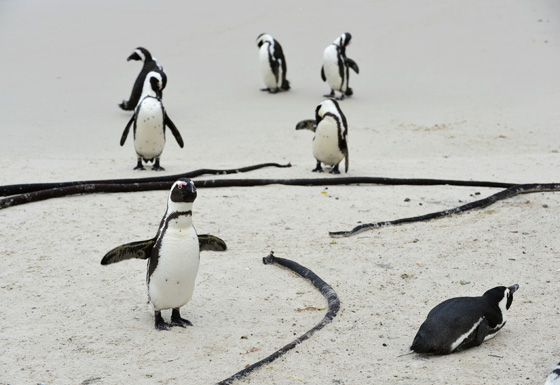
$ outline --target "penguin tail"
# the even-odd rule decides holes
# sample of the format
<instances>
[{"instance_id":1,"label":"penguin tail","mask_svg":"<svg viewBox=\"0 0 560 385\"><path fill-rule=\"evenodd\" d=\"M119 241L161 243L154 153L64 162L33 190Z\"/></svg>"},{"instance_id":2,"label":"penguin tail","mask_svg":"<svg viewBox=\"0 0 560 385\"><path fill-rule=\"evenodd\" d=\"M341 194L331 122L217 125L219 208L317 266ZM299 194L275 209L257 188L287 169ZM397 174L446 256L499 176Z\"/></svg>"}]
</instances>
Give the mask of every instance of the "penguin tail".
<instances>
[{"instance_id":1,"label":"penguin tail","mask_svg":"<svg viewBox=\"0 0 560 385\"><path fill-rule=\"evenodd\" d=\"M345 93L346 96L351 96L353 95L353 91L352 88L348 87Z\"/></svg>"},{"instance_id":2,"label":"penguin tail","mask_svg":"<svg viewBox=\"0 0 560 385\"><path fill-rule=\"evenodd\" d=\"M286 91L290 89L291 88L290 86L290 82L286 79L285 79L282 84L280 88L284 91Z\"/></svg>"}]
</instances>

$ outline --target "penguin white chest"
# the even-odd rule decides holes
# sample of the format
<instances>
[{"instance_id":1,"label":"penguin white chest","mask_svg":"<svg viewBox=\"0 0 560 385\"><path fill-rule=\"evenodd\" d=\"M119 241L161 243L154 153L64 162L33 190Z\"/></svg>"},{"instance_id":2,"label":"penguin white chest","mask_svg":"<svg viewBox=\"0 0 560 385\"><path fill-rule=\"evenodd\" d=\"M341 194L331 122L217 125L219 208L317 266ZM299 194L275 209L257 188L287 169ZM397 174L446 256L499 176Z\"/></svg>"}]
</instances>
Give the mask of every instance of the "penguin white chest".
<instances>
[{"instance_id":1,"label":"penguin white chest","mask_svg":"<svg viewBox=\"0 0 560 385\"><path fill-rule=\"evenodd\" d=\"M346 90L346 83L344 80L344 75L345 71L343 71L343 76L340 75L339 68L339 57L336 46L332 45L324 49L323 56L323 70L328 83L331 88L338 91L345 92Z\"/></svg>"},{"instance_id":2,"label":"penguin white chest","mask_svg":"<svg viewBox=\"0 0 560 385\"><path fill-rule=\"evenodd\" d=\"M173 308L179 308L188 302L191 298L193 294L200 259L198 237L193 225L182 226L170 223L166 231L160 247L158 263L149 280L148 289L150 300L156 311Z\"/></svg>"},{"instance_id":3,"label":"penguin white chest","mask_svg":"<svg viewBox=\"0 0 560 385\"><path fill-rule=\"evenodd\" d=\"M146 160L150 160L160 156L163 150L165 143L163 110L160 101L155 98L148 97L142 100L137 111L134 142L136 153Z\"/></svg>"},{"instance_id":4,"label":"penguin white chest","mask_svg":"<svg viewBox=\"0 0 560 385\"><path fill-rule=\"evenodd\" d=\"M281 78L281 70L280 65L278 71L279 71L278 82L272 70L270 61L268 57L272 57L273 52L269 53L269 50L272 50L270 44L264 44L260 47L259 52L260 66L262 78L264 83L267 88L273 89L277 88Z\"/></svg>"},{"instance_id":5,"label":"penguin white chest","mask_svg":"<svg viewBox=\"0 0 560 385\"><path fill-rule=\"evenodd\" d=\"M338 126L336 120L331 117L325 117L319 124L316 129L315 136L313 142L313 156L319 161L325 164L333 166L339 163L343 159L344 155L341 151L338 142Z\"/></svg>"}]
</instances>

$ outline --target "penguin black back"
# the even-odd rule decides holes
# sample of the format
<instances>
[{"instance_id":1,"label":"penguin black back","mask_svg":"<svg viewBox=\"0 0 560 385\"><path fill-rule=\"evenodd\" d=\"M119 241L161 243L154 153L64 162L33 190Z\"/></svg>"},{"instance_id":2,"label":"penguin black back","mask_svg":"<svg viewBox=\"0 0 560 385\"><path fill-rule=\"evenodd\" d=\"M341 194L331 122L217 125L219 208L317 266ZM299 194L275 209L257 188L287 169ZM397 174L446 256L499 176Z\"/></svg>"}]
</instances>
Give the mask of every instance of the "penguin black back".
<instances>
[{"instance_id":1,"label":"penguin black back","mask_svg":"<svg viewBox=\"0 0 560 385\"><path fill-rule=\"evenodd\" d=\"M513 293L520 287L516 284L509 287L499 286L487 291L480 297L461 297L449 299L441 303L432 309L418 331L410 348L417 353L449 354L456 350L462 350L479 345L484 341L495 336L498 331L505 325L507 318L507 311L513 302Z\"/></svg>"},{"instance_id":2,"label":"penguin black back","mask_svg":"<svg viewBox=\"0 0 560 385\"><path fill-rule=\"evenodd\" d=\"M162 80L162 85L161 90L165 89L167 82L167 77L161 65L154 59L149 51L142 47L138 47L134 51L127 59L127 61L133 60L138 61L143 61L143 66L134 83L129 100L119 104L120 108L124 110L130 111L134 110L138 103L142 94L143 85L147 74L153 71L160 73Z\"/></svg>"}]
</instances>

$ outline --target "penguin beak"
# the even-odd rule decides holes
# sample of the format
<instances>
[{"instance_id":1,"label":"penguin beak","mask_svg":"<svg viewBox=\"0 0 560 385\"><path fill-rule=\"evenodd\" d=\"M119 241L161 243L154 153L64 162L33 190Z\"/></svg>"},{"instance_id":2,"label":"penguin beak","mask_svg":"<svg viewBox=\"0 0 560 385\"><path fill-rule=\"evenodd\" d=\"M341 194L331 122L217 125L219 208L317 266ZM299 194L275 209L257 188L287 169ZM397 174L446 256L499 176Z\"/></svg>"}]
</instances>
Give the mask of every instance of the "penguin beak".
<instances>
[{"instance_id":1,"label":"penguin beak","mask_svg":"<svg viewBox=\"0 0 560 385\"><path fill-rule=\"evenodd\" d=\"M517 284L515 284L507 288L509 289L511 294L512 294L518 290L519 289L519 285Z\"/></svg>"},{"instance_id":2,"label":"penguin beak","mask_svg":"<svg viewBox=\"0 0 560 385\"><path fill-rule=\"evenodd\" d=\"M141 59L137 53L135 52L131 54L127 59L127 61L134 60L141 60Z\"/></svg>"}]
</instances>

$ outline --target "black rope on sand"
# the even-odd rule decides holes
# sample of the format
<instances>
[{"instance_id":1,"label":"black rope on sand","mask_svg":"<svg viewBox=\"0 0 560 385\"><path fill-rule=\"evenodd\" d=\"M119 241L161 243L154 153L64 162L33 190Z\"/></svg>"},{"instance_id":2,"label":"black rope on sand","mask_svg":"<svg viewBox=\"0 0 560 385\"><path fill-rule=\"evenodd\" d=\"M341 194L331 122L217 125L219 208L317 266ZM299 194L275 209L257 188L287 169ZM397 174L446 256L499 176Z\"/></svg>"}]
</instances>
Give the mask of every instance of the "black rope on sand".
<instances>
[{"instance_id":1,"label":"black rope on sand","mask_svg":"<svg viewBox=\"0 0 560 385\"><path fill-rule=\"evenodd\" d=\"M104 184L134 184L160 182L173 182L182 177L192 178L207 174L212 175L222 175L240 173L251 171L262 168L269 167L273 167L284 168L291 167L291 164L281 165L277 163L265 163L234 169L203 169L195 170L180 174L143 178L137 178L102 180L76 181L65 182L45 183L21 184L0 186L0 196L7 196L32 192L43 190L81 185Z\"/></svg>"},{"instance_id":2,"label":"black rope on sand","mask_svg":"<svg viewBox=\"0 0 560 385\"><path fill-rule=\"evenodd\" d=\"M326 298L328 302L328 309L323 319L311 329L296 339L273 353L267 357L251 365L228 378L216 384L218 385L224 385L233 383L257 369L265 365L270 363L312 336L315 333L331 322L338 312L340 308L340 301L334 289L312 271L301 265L291 260L282 258L275 257L271 251L271 254L263 258L263 264L276 264L285 267L311 282Z\"/></svg>"},{"instance_id":3,"label":"black rope on sand","mask_svg":"<svg viewBox=\"0 0 560 385\"><path fill-rule=\"evenodd\" d=\"M425 221L444 217L474 209L488 206L496 202L519 194L549 191L560 191L560 184L556 183L549 183L547 184L522 184L514 185L506 189L482 199L475 201L469 203L455 208L414 217L403 218L395 220L363 224L356 227L349 231L329 232L329 235L334 238L349 237L370 229L374 229L406 223Z\"/></svg>"},{"instance_id":4,"label":"black rope on sand","mask_svg":"<svg viewBox=\"0 0 560 385\"><path fill-rule=\"evenodd\" d=\"M49 183L0 186L0 195L11 195L6 198L0 199L0 209L22 204L70 195L103 192L110 193L161 190L169 189L173 182L180 177L191 177L211 172L222 174L241 173L259 168L272 166L277 167L290 167L290 164L284 165L273 163L267 163L238 169L220 170L203 169L175 175L159 177L135 179L123 179L76 182ZM275 184L285 185L318 186L358 184L403 185L444 185L490 187L509 187L515 185L511 183L480 181L465 181L459 180L400 178L370 177L340 177L336 178L270 179L209 179L195 180L196 188L244 187L261 186ZM19 195L12 195L19 191Z\"/></svg>"}]
</instances>

